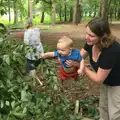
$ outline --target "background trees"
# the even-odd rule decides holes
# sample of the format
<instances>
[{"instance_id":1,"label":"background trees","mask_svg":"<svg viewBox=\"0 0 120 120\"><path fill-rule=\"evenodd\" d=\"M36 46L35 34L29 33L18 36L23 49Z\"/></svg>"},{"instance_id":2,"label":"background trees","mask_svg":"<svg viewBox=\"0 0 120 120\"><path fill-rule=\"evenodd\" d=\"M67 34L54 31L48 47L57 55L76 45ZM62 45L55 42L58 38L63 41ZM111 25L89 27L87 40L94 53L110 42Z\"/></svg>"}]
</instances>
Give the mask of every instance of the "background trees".
<instances>
[{"instance_id":1,"label":"background trees","mask_svg":"<svg viewBox=\"0 0 120 120\"><path fill-rule=\"evenodd\" d=\"M91 102L94 103L98 100L92 96L89 100L87 97L87 101L83 100L81 104L83 111L80 109L81 113L80 116L73 115L74 103L70 104L65 98L65 95L61 93L60 87L56 76L56 69L52 61L44 61L47 63L43 63L43 66L41 66L45 74L45 88L42 89L38 91L33 90L33 87L29 87L32 83L31 77L27 76L25 69L25 46L19 42L16 38L12 38L8 37L3 39L0 33L0 55L4 57L4 61L0 67L0 120L26 120L28 119L33 120L37 120L41 118L41 120L45 119L46 120L76 120L81 118L84 111L88 110L88 116L94 117L98 111L95 109L98 105L93 106L93 103L91 106ZM56 22L70 22L76 24L80 23L82 21L90 19L99 16L103 17L108 20L112 21L112 19L116 20L120 20L120 0L79 0L0 0L0 22L3 15L7 15L8 22L16 24L20 23L22 25L23 21L25 17L30 17L34 21L37 17L38 23L36 24L45 23L46 19L50 18L50 23L54 26ZM0 23L0 25L4 30L6 34L7 29L4 25ZM60 35L64 35L63 30ZM83 91L83 82L81 88ZM5 19L3 19L3 23L5 23ZM90 101L90 106L87 105ZM51 40L49 36L49 42ZM59 36L58 33L56 38Z\"/></svg>"},{"instance_id":2,"label":"background trees","mask_svg":"<svg viewBox=\"0 0 120 120\"><path fill-rule=\"evenodd\" d=\"M30 17L31 19L34 17L39 16L40 22L40 23L44 23L45 16L47 15L51 16L51 24L55 26L55 22L59 21L66 22L74 22L72 23L77 24L79 23L87 17L91 17L93 18L97 16L100 16L108 20L117 19L119 20L120 18L120 0L80 0L26 0L0 0L0 14L3 15L5 14L9 15L9 23L11 20L11 12L15 11L14 12L14 23L16 23L21 20L25 17ZM38 14L39 12L39 15Z\"/></svg>"}]
</instances>

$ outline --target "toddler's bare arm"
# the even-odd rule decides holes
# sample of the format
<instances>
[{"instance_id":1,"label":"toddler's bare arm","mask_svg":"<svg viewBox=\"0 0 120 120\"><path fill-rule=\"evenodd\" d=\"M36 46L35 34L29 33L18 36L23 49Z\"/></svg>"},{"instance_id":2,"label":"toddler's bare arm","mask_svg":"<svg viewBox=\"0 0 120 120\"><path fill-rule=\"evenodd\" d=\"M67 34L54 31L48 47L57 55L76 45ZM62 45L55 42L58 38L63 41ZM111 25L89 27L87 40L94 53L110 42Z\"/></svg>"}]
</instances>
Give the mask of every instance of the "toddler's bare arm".
<instances>
[{"instance_id":1,"label":"toddler's bare arm","mask_svg":"<svg viewBox=\"0 0 120 120\"><path fill-rule=\"evenodd\" d=\"M48 52L44 53L42 53L39 55L43 58L54 57L54 52Z\"/></svg>"}]
</instances>

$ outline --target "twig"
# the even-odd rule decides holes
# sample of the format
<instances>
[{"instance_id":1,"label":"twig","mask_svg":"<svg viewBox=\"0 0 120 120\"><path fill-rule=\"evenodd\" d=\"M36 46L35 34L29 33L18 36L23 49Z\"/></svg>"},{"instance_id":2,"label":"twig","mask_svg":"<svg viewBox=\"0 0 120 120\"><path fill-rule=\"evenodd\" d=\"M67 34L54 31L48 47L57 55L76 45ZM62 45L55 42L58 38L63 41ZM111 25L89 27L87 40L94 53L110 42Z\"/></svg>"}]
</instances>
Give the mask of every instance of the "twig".
<instances>
[{"instance_id":1,"label":"twig","mask_svg":"<svg viewBox=\"0 0 120 120\"><path fill-rule=\"evenodd\" d=\"M76 100L75 107L75 113L76 115L79 111L79 100Z\"/></svg>"}]
</instances>

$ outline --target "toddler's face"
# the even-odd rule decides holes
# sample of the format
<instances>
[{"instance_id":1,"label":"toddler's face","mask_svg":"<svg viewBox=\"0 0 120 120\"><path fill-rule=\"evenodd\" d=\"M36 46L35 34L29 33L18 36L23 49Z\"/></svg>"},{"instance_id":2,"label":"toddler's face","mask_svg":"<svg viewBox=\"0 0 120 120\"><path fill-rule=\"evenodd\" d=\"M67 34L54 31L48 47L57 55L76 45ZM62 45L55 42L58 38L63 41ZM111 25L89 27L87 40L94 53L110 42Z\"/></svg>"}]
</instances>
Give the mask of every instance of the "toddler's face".
<instances>
[{"instance_id":1,"label":"toddler's face","mask_svg":"<svg viewBox=\"0 0 120 120\"><path fill-rule=\"evenodd\" d=\"M68 56L70 53L72 49L71 47L66 46L66 44L62 43L58 43L57 46L58 53L62 56Z\"/></svg>"}]
</instances>

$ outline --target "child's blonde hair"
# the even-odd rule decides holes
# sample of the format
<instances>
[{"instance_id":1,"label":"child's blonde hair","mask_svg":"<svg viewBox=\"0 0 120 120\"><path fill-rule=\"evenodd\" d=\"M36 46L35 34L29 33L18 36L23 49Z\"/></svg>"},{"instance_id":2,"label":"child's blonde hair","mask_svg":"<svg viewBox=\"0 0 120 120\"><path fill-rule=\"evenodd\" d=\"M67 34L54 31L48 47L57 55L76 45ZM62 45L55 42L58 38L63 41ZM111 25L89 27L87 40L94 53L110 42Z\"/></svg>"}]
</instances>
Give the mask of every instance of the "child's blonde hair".
<instances>
[{"instance_id":1,"label":"child's blonde hair","mask_svg":"<svg viewBox=\"0 0 120 120\"><path fill-rule=\"evenodd\" d=\"M62 36L58 41L58 43L63 43L67 46L65 47L73 47L73 40L65 36Z\"/></svg>"}]
</instances>

